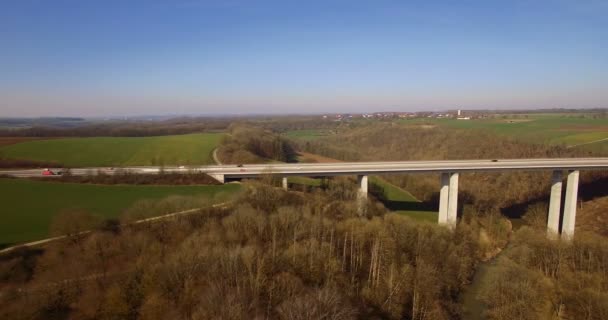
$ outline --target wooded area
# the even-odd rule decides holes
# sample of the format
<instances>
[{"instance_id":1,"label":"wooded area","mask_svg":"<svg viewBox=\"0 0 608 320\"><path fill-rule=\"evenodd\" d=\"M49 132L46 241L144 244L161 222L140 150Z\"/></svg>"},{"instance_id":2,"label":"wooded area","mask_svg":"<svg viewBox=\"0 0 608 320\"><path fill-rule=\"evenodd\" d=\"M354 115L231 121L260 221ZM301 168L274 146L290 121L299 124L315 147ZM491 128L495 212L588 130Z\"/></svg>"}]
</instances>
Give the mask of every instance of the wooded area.
<instances>
[{"instance_id":1,"label":"wooded area","mask_svg":"<svg viewBox=\"0 0 608 320\"><path fill-rule=\"evenodd\" d=\"M459 316L458 293L468 282L478 261L505 241L509 229L504 219L470 216L453 232L431 224L420 224L401 216L386 213L380 204L369 202L365 215L360 216L353 192L344 194L341 200L322 192L311 194L290 192L260 184L250 184L234 208L206 208L197 213L165 221L107 228L82 237L72 230L70 240L51 245L46 250L25 249L0 259L0 277L3 283L0 299L0 317L15 319L168 319L249 318L310 319L350 319L375 317L397 319L452 319ZM482 229L494 241L481 243L478 236Z\"/></svg>"},{"instance_id":2,"label":"wooded area","mask_svg":"<svg viewBox=\"0 0 608 320\"><path fill-rule=\"evenodd\" d=\"M232 124L229 128L229 133L223 139L218 151L219 157L223 163L235 164L258 163L262 163L274 160L284 162L293 162L297 154L290 141L269 130L245 124Z\"/></svg>"}]
</instances>

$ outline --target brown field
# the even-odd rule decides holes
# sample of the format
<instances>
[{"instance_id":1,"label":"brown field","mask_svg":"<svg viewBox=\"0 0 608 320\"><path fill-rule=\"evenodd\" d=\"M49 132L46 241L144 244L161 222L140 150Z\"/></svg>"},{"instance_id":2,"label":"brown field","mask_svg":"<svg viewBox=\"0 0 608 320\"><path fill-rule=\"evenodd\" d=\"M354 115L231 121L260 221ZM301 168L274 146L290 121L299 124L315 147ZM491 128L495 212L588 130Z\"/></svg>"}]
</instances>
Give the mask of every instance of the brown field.
<instances>
[{"instance_id":1,"label":"brown field","mask_svg":"<svg viewBox=\"0 0 608 320\"><path fill-rule=\"evenodd\" d=\"M317 154L307 153L309 152L298 151L298 159L300 162L309 163L331 163L342 162L342 161L335 159L327 157L322 156Z\"/></svg>"},{"instance_id":2,"label":"brown field","mask_svg":"<svg viewBox=\"0 0 608 320\"><path fill-rule=\"evenodd\" d=\"M576 229L595 232L604 236L608 236L608 211L605 209L608 208L608 197L601 197L580 204L576 219Z\"/></svg>"},{"instance_id":3,"label":"brown field","mask_svg":"<svg viewBox=\"0 0 608 320\"><path fill-rule=\"evenodd\" d=\"M53 139L55 138L41 137L0 137L0 147L3 146L15 144L28 141L48 139Z\"/></svg>"}]
</instances>

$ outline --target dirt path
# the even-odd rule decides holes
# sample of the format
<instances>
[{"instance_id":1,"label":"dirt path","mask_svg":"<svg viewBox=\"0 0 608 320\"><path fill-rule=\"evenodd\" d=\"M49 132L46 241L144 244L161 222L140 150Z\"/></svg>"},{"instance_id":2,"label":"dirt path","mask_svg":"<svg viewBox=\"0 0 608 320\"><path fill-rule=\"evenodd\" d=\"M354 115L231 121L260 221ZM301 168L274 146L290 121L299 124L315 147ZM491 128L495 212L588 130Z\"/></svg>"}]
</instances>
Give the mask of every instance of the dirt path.
<instances>
[{"instance_id":1,"label":"dirt path","mask_svg":"<svg viewBox=\"0 0 608 320\"><path fill-rule=\"evenodd\" d=\"M591 144L599 142L606 141L608 140L608 138L602 138L604 139L600 139L588 142L578 144L574 145L567 146L567 148L572 148L585 145Z\"/></svg>"},{"instance_id":2,"label":"dirt path","mask_svg":"<svg viewBox=\"0 0 608 320\"><path fill-rule=\"evenodd\" d=\"M483 320L487 318L483 314L488 307L478 298L484 286L489 281L489 271L495 264L498 257L502 252L495 257L490 260L491 261L480 262L477 267L473 278L470 285L466 287L462 294L461 302L463 309L463 319L472 320Z\"/></svg>"},{"instance_id":3,"label":"dirt path","mask_svg":"<svg viewBox=\"0 0 608 320\"><path fill-rule=\"evenodd\" d=\"M63 239L68 238L68 235L59 236L20 244L5 248L0 250L0 254L7 253L17 248L24 247L32 247L41 245ZM203 208L194 208L190 209L181 211L158 216L147 218L130 223L125 224L127 225L132 224L138 224L157 221L177 216L190 214L195 213ZM231 202L223 202L216 204L210 206L214 208L226 206ZM86 230L78 233L75 235L85 235L94 231L90 230Z\"/></svg>"},{"instance_id":4,"label":"dirt path","mask_svg":"<svg viewBox=\"0 0 608 320\"><path fill-rule=\"evenodd\" d=\"M218 165L223 165L223 163L219 160L218 153L217 155L218 148L215 148L212 153L212 155L214 162Z\"/></svg>"}]
</instances>

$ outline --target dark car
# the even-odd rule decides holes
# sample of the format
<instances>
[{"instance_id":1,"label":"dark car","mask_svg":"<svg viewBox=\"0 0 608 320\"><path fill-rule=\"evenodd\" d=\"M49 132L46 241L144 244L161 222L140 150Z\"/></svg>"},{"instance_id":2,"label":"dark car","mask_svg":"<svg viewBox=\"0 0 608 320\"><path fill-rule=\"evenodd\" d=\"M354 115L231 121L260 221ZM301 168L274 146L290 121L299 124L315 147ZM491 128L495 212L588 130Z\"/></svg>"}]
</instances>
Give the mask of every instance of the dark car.
<instances>
[{"instance_id":1,"label":"dark car","mask_svg":"<svg viewBox=\"0 0 608 320\"><path fill-rule=\"evenodd\" d=\"M243 167L243 164L238 164L237 167Z\"/></svg>"}]
</instances>

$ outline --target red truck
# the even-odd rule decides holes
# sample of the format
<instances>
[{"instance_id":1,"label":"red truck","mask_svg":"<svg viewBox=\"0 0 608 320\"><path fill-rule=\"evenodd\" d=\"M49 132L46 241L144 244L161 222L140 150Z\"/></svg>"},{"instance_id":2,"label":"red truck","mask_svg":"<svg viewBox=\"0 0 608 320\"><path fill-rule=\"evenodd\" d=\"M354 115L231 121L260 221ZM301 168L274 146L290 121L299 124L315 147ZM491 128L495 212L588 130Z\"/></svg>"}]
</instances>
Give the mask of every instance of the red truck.
<instances>
[{"instance_id":1,"label":"red truck","mask_svg":"<svg viewBox=\"0 0 608 320\"><path fill-rule=\"evenodd\" d=\"M60 171L56 173L51 170L51 169L46 168L42 171L42 175L44 176L48 176L61 175L61 171Z\"/></svg>"}]
</instances>

